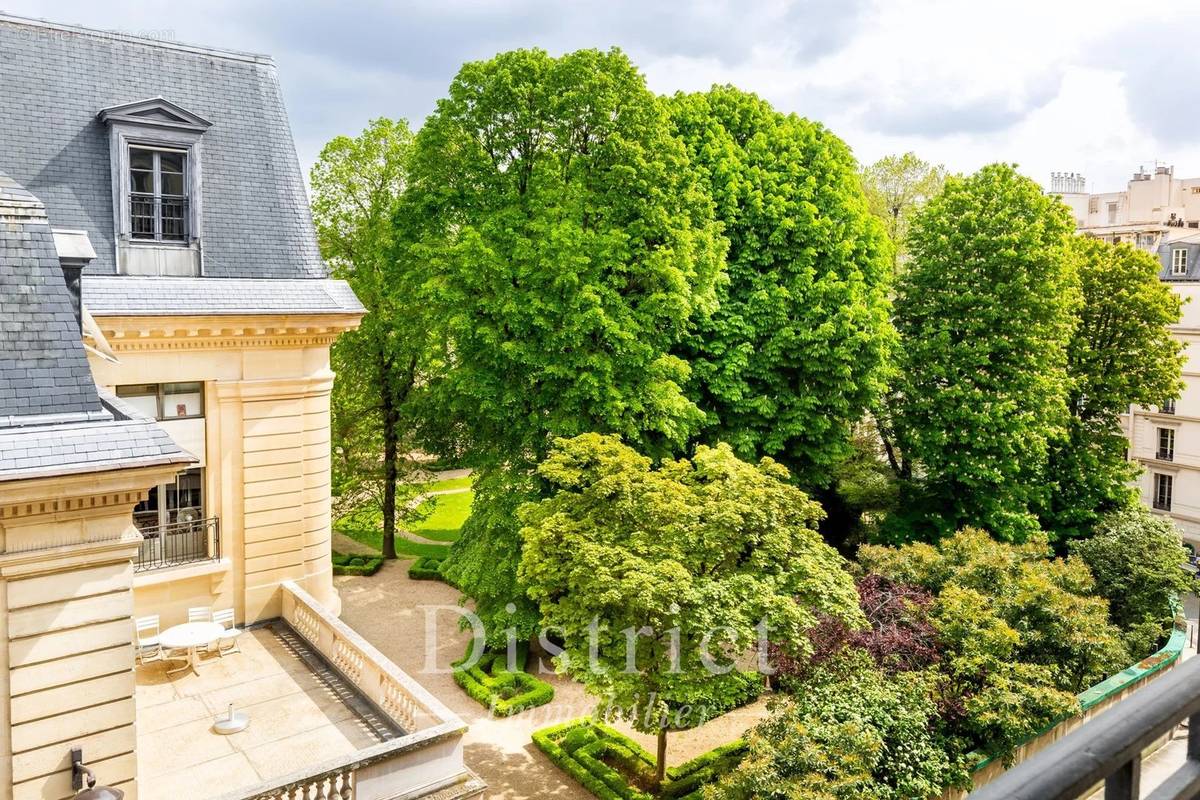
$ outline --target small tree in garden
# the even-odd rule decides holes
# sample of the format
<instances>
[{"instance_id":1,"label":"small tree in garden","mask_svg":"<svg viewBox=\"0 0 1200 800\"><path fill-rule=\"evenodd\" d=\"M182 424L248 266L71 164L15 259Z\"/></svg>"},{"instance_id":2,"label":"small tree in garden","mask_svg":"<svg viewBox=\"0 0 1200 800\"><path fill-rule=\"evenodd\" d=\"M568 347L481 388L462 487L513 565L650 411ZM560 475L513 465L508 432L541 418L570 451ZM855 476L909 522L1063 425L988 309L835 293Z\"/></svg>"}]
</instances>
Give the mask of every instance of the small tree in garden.
<instances>
[{"instance_id":1,"label":"small tree in garden","mask_svg":"<svg viewBox=\"0 0 1200 800\"><path fill-rule=\"evenodd\" d=\"M587 434L558 441L537 472L557 493L520 511L524 549L519 575L540 608L545 624L562 637L565 651L559 666L638 730L658 736L657 782L661 785L665 772L668 731L702 722L713 708L727 708L739 682L732 678L733 661L753 649L763 629L803 653L809 649L803 634L823 613L859 627L864 623L854 586L841 557L814 531L821 509L787 481L787 471L766 458L758 466L737 460L729 446L699 447L691 460L667 461L658 467L613 436Z\"/></svg>"},{"instance_id":2,"label":"small tree in garden","mask_svg":"<svg viewBox=\"0 0 1200 800\"><path fill-rule=\"evenodd\" d=\"M885 674L920 670L935 664L940 658L936 631L927 618L934 599L931 593L918 586L896 582L879 575L869 574L856 581L860 607L869 624L864 628L852 629L842 620L826 616L806 634L814 650L807 659L790 657L785 649L772 644L772 660L778 672L780 684L801 690L805 680L826 662L841 657L849 648L862 649Z\"/></svg>"}]
</instances>

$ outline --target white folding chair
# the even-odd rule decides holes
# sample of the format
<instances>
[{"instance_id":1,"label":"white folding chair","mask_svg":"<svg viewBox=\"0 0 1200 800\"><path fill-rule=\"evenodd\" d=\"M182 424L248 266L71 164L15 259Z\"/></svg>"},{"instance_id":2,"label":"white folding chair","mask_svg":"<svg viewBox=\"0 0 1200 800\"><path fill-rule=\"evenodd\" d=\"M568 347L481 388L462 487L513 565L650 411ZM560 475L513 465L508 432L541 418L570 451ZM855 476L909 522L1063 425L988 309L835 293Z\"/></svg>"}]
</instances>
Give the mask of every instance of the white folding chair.
<instances>
[{"instance_id":1,"label":"white folding chair","mask_svg":"<svg viewBox=\"0 0 1200 800\"><path fill-rule=\"evenodd\" d=\"M244 632L236 626L233 608L216 611L212 615L212 620L227 629L220 636L217 643L218 653L221 658L227 652L240 652L238 637Z\"/></svg>"},{"instance_id":2,"label":"white folding chair","mask_svg":"<svg viewBox=\"0 0 1200 800\"><path fill-rule=\"evenodd\" d=\"M193 607L188 609L188 613L187 618L189 623L202 622L213 622L213 613L211 607Z\"/></svg>"},{"instance_id":3,"label":"white folding chair","mask_svg":"<svg viewBox=\"0 0 1200 800\"><path fill-rule=\"evenodd\" d=\"M163 659L164 655L159 641L160 627L159 615L156 614L135 618L136 658L137 662L142 664Z\"/></svg>"}]
</instances>

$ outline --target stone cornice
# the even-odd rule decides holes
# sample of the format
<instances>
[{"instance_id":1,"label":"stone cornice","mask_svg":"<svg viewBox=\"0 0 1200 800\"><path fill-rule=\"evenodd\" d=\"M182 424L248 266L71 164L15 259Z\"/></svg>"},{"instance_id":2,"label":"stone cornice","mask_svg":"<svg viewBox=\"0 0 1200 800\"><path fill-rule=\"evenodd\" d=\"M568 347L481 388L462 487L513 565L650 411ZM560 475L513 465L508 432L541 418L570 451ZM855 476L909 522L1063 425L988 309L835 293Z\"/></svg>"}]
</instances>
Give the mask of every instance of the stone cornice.
<instances>
[{"instance_id":1,"label":"stone cornice","mask_svg":"<svg viewBox=\"0 0 1200 800\"><path fill-rule=\"evenodd\" d=\"M361 316L356 314L277 315L231 316L103 316L92 314L113 353L133 352L329 346L343 333L358 327Z\"/></svg>"},{"instance_id":2,"label":"stone cornice","mask_svg":"<svg viewBox=\"0 0 1200 800\"><path fill-rule=\"evenodd\" d=\"M51 514L92 516L106 508L131 507L146 497L150 487L178 472L177 464L153 467L113 470L103 472L33 478L0 484L0 521Z\"/></svg>"}]
</instances>

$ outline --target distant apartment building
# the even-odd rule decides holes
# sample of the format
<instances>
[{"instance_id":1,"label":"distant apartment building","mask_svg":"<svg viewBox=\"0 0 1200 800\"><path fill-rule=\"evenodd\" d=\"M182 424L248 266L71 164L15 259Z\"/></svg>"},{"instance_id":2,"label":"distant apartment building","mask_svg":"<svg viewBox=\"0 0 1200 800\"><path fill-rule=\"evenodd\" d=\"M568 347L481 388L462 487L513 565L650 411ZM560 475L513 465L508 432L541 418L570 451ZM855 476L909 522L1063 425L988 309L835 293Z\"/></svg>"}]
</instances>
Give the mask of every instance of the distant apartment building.
<instances>
[{"instance_id":1,"label":"distant apartment building","mask_svg":"<svg viewBox=\"0 0 1200 800\"><path fill-rule=\"evenodd\" d=\"M364 800L477 798L484 789L462 762L462 721L342 622L330 564L330 345L365 314L347 283L329 278L319 253L274 62L266 57L0 15L0 485L0 798L51 800L75 796L81 759L129 799L334 797ZM196 645L183 654L197 674L167 679L156 664L135 668L135 658L177 658L156 634L206 616L212 610L246 630L247 651L197 666ZM232 694L252 720L246 731L226 737L212 730L217 699Z\"/></svg>"},{"instance_id":2,"label":"distant apartment building","mask_svg":"<svg viewBox=\"0 0 1200 800\"><path fill-rule=\"evenodd\" d=\"M1145 468L1138 482L1142 497L1149 507L1174 519L1188 544L1200 551L1200 178L1176 179L1172 167L1156 166L1151 173L1139 167L1123 191L1088 194L1083 176L1072 173L1053 173L1049 192L1060 195L1073 212L1079 233L1115 243L1128 242L1156 256L1161 262L1160 278L1185 300L1182 318L1172 331L1185 344L1184 389L1181 395L1147 408L1132 407L1122 421L1129 440L1129 457Z\"/></svg>"}]
</instances>

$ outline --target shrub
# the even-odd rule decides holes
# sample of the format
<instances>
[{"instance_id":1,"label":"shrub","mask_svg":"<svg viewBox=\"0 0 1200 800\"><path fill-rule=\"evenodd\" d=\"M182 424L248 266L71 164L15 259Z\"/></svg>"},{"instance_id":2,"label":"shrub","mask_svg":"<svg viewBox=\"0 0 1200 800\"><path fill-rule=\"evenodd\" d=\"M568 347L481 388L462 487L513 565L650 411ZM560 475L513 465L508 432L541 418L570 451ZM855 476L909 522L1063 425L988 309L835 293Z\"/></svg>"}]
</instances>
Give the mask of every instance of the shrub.
<instances>
[{"instance_id":1,"label":"shrub","mask_svg":"<svg viewBox=\"0 0 1200 800\"><path fill-rule=\"evenodd\" d=\"M538 731L533 734L533 741L554 763L601 800L651 800L651 796L641 789L654 779L655 758L637 743L610 727L590 719L582 719ZM704 787L737 768L746 751L746 743L740 739L715 749L677 767L668 769L666 781L657 796L674 800L699 800Z\"/></svg>"},{"instance_id":2,"label":"shrub","mask_svg":"<svg viewBox=\"0 0 1200 800\"><path fill-rule=\"evenodd\" d=\"M746 752L735 771L728 770L709 794L722 800L782 800L800 797L813 800L899 800L937 796L946 786L962 786L968 782L967 759L941 735L934 693L939 678L933 670L913 671L888 675L863 651L852 651L819 667L791 702L778 708L748 735Z\"/></svg>"},{"instance_id":3,"label":"shrub","mask_svg":"<svg viewBox=\"0 0 1200 800\"><path fill-rule=\"evenodd\" d=\"M1133 656L1140 659L1158 648L1169 634L1174 620L1174 598L1193 589L1193 579L1181 569L1188 555L1180 542L1180 535L1171 519L1155 516L1143 505L1106 514L1097 526L1093 538L1072 543L1072 551L1087 563L1095 579L1097 592L1108 599L1110 619L1125 631L1125 639Z\"/></svg>"},{"instance_id":4,"label":"shrub","mask_svg":"<svg viewBox=\"0 0 1200 800\"><path fill-rule=\"evenodd\" d=\"M453 678L469 696L501 717L511 716L524 710L549 703L554 698L554 691L551 685L523 671L507 671L505 653L485 652L475 665L468 667L462 666L470 659L473 649L473 639L466 656L453 664ZM517 650L517 666L523 666L528 652L526 648L524 652Z\"/></svg>"},{"instance_id":5,"label":"shrub","mask_svg":"<svg viewBox=\"0 0 1200 800\"><path fill-rule=\"evenodd\" d=\"M337 553L332 553L333 574L337 575L350 575L367 576L375 574L383 566L384 560L381 556L363 557Z\"/></svg>"},{"instance_id":6,"label":"shrub","mask_svg":"<svg viewBox=\"0 0 1200 800\"><path fill-rule=\"evenodd\" d=\"M417 559L411 564L408 571L408 575L410 579L419 580L446 580L441 571L442 559L425 556Z\"/></svg>"}]
</instances>

